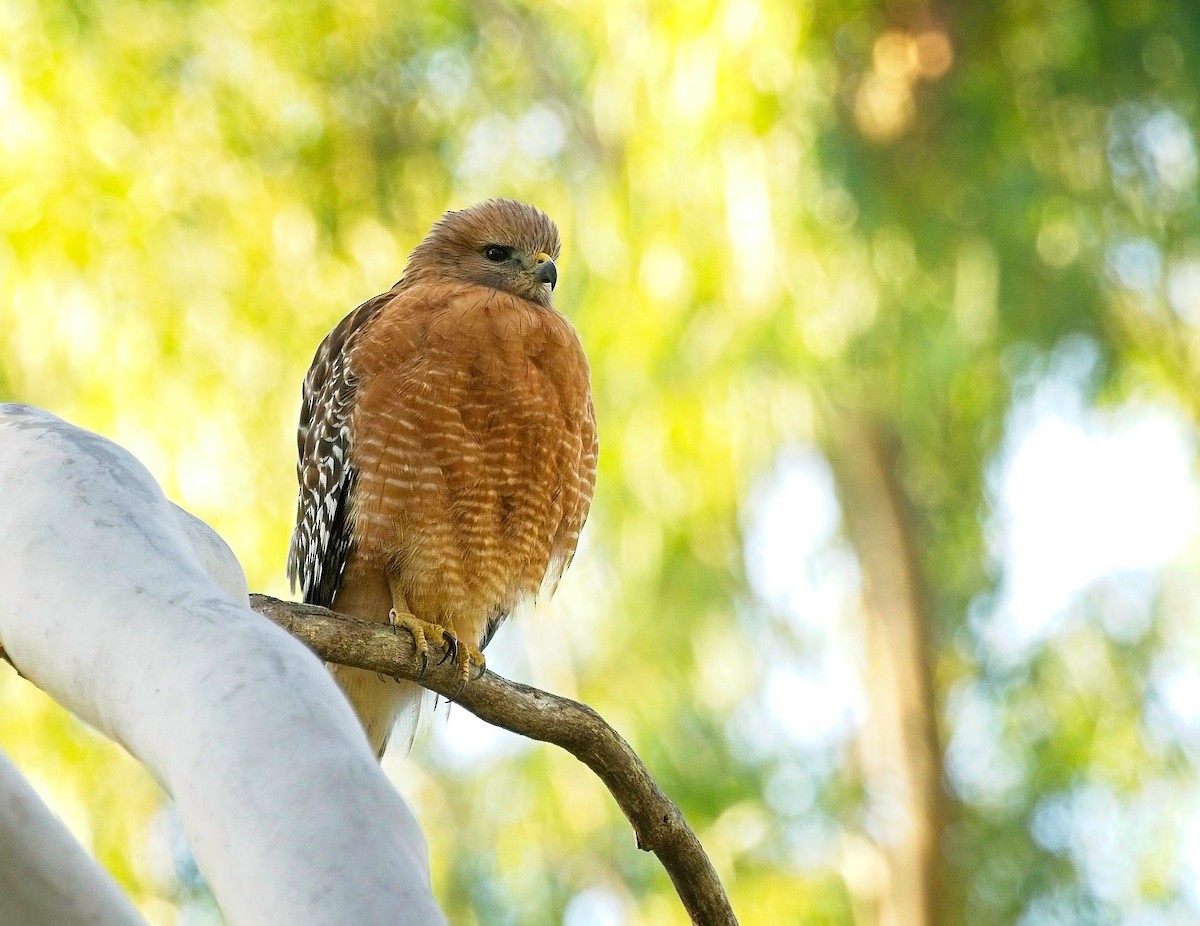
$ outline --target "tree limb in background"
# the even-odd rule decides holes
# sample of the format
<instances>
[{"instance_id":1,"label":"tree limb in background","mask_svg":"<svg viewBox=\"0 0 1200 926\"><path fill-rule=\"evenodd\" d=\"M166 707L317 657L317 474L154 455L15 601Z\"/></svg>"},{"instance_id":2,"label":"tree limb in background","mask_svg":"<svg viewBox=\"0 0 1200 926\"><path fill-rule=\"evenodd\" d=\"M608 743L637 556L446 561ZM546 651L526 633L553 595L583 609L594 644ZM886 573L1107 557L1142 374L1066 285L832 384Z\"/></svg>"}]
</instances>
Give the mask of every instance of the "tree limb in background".
<instances>
[{"instance_id":1,"label":"tree limb in background","mask_svg":"<svg viewBox=\"0 0 1200 926\"><path fill-rule=\"evenodd\" d=\"M872 747L864 750L863 761L869 787L880 792L895 791L899 781L906 819L902 830L881 846L890 874L879 898L884 911L882 919L907 926L942 926L947 920L940 840L946 821L946 798L941 779L941 751L937 723L938 711L933 680L928 593L920 566L918 541L910 513L911 507L898 473L898 449L891 431L857 410L838 406L829 433L829 452L845 513L847 528L862 567L869 671L868 687L872 706L865 734Z\"/></svg>"},{"instance_id":2,"label":"tree limb in background","mask_svg":"<svg viewBox=\"0 0 1200 926\"><path fill-rule=\"evenodd\" d=\"M588 766L606 785L631 823L640 849L654 852L664 866L693 922L699 926L727 926L738 923L711 862L676 805L664 794L628 743L592 707L503 678L487 670L459 692L458 673L453 660L438 664L443 651L431 640L429 666L422 676L420 660L408 633L395 633L380 624L357 620L316 606L292 603L257 594L251 596L251 607L295 635L324 660L412 680L451 699L485 721L521 735L562 747Z\"/></svg>"},{"instance_id":3,"label":"tree limb in background","mask_svg":"<svg viewBox=\"0 0 1200 926\"><path fill-rule=\"evenodd\" d=\"M146 926L144 921L110 876L92 859L3 753L0 753L0 870L0 923L28 926Z\"/></svg>"}]
</instances>

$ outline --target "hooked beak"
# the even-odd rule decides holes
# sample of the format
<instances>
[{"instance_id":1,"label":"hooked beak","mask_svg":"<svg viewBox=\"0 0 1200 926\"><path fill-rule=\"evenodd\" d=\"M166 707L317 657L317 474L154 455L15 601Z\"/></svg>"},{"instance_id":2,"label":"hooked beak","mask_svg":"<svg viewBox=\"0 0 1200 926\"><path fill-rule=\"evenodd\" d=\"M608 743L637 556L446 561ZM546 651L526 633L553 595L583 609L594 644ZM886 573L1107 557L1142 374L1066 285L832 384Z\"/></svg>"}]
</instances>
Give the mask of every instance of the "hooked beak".
<instances>
[{"instance_id":1,"label":"hooked beak","mask_svg":"<svg viewBox=\"0 0 1200 926\"><path fill-rule=\"evenodd\" d=\"M533 272L534 278L544 284L548 284L553 292L557 282L558 276L556 266L554 262L546 252L539 252L535 257L536 267Z\"/></svg>"}]
</instances>

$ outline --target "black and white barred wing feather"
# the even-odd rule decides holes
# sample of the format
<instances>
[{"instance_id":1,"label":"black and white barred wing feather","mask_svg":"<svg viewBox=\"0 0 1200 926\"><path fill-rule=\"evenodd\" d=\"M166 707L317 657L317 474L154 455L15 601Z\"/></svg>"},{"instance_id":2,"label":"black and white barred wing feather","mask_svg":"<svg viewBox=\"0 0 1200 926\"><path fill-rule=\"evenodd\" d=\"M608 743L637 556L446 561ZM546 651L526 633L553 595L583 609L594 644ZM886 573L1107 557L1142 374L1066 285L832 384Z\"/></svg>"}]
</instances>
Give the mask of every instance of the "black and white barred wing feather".
<instances>
[{"instance_id":1,"label":"black and white barred wing feather","mask_svg":"<svg viewBox=\"0 0 1200 926\"><path fill-rule=\"evenodd\" d=\"M350 459L351 423L357 387L353 366L353 349L358 335L394 295L387 292L363 304L345 317L320 344L303 383L301 412L297 436L298 453L297 472L299 491L296 520L288 556L288 574L293 591L300 588L304 602L330 607L337 592L350 549L352 534L350 503L357 474Z\"/></svg>"}]
</instances>

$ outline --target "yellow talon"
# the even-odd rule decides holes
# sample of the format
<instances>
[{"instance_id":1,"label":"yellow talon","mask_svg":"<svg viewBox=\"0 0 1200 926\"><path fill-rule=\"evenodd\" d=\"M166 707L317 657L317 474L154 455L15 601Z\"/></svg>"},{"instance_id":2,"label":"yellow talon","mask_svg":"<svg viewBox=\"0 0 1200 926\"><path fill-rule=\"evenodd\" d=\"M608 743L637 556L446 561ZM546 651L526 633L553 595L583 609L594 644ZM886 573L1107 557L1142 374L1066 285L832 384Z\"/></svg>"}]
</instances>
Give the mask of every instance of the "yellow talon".
<instances>
[{"instance_id":1,"label":"yellow talon","mask_svg":"<svg viewBox=\"0 0 1200 926\"><path fill-rule=\"evenodd\" d=\"M407 630L413 638L415 648L420 655L421 661L420 677L423 677L427 668L429 647L427 640L427 632L438 637L445 632L440 626L423 621L410 614L398 614L394 608L389 613L389 624L396 634L401 627Z\"/></svg>"},{"instance_id":2,"label":"yellow talon","mask_svg":"<svg viewBox=\"0 0 1200 926\"><path fill-rule=\"evenodd\" d=\"M453 659L458 669L458 686L455 692L454 698L458 698L469 680L480 677L485 666L485 659L480 651L463 643L455 632L448 630L443 630L443 638L447 645L447 651L441 662ZM481 671L478 675L471 676L471 668L473 664L479 666Z\"/></svg>"},{"instance_id":3,"label":"yellow talon","mask_svg":"<svg viewBox=\"0 0 1200 926\"><path fill-rule=\"evenodd\" d=\"M480 678L485 668L484 657L476 650L467 650L458 664L458 684L452 700L456 700L461 694L469 681ZM472 674L472 664L479 666L480 670L478 674Z\"/></svg>"},{"instance_id":4,"label":"yellow talon","mask_svg":"<svg viewBox=\"0 0 1200 926\"><path fill-rule=\"evenodd\" d=\"M455 697L459 695L469 681L481 677L486 668L485 658L480 651L462 642L456 633L437 624L425 621L407 613L399 613L393 608L389 613L389 624L395 633L402 627L413 637L414 645L421 658L421 678L428 668L429 638L440 639L446 645L446 652L440 662L454 661L458 669L458 686ZM479 672L472 674L472 666L478 666Z\"/></svg>"}]
</instances>

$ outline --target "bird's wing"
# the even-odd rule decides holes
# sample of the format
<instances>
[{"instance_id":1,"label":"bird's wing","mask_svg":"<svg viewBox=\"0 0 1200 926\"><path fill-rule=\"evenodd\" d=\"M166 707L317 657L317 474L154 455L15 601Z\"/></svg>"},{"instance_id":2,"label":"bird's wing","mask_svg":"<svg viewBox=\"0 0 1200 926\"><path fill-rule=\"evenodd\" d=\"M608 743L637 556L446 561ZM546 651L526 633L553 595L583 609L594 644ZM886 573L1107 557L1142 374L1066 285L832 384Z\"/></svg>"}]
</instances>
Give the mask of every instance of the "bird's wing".
<instances>
[{"instance_id":1,"label":"bird's wing","mask_svg":"<svg viewBox=\"0 0 1200 926\"><path fill-rule=\"evenodd\" d=\"M293 591L300 587L304 602L330 607L338 589L351 544L352 526L349 506L357 474L350 456L351 422L358 384L353 359L354 347L363 329L396 294L390 291L367 301L350 313L322 340L303 383L302 402L297 438L298 451L297 472L299 491L296 520L288 556L288 574Z\"/></svg>"},{"instance_id":2,"label":"bird's wing","mask_svg":"<svg viewBox=\"0 0 1200 926\"><path fill-rule=\"evenodd\" d=\"M549 596L553 594L574 556L582 529L588 516L596 481L599 448L593 401L589 391L580 423L578 445L571 459L564 461L565 470L560 485L565 485L563 515L552 542L551 559L543 585Z\"/></svg>"}]
</instances>

